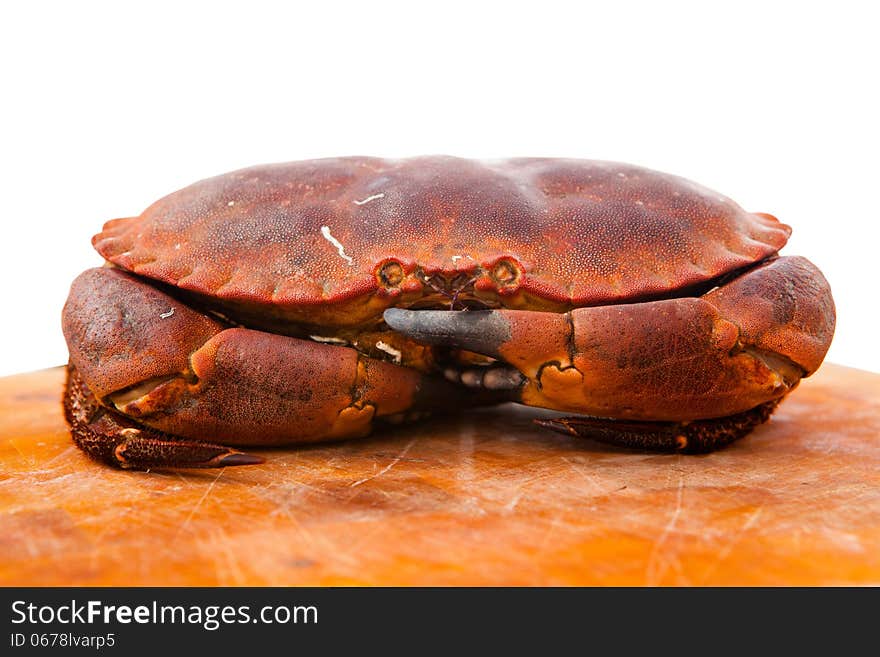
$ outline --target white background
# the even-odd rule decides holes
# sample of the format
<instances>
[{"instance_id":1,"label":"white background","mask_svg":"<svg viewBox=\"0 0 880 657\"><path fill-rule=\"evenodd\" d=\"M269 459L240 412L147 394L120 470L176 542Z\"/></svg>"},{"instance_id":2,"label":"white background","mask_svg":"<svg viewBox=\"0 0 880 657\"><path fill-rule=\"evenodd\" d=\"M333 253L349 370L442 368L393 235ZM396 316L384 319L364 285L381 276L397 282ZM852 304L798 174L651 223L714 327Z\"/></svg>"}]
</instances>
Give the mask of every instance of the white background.
<instances>
[{"instance_id":1,"label":"white background","mask_svg":"<svg viewBox=\"0 0 880 657\"><path fill-rule=\"evenodd\" d=\"M617 2L391 3L374 0L358 3L169 3L7 2L0 9L0 276L3 280L0 375L61 364L67 359L58 319L70 282L81 269L101 263L88 241L106 219L137 214L158 197L201 178L257 163L349 154L393 156L439 153L476 157L539 155L621 160L684 175L731 197L749 210L771 212L795 229L785 253L806 255L824 271L832 285L838 309L838 330L828 360L879 372L877 274L880 264L878 193L880 39L870 3L738 3Z\"/></svg>"}]
</instances>

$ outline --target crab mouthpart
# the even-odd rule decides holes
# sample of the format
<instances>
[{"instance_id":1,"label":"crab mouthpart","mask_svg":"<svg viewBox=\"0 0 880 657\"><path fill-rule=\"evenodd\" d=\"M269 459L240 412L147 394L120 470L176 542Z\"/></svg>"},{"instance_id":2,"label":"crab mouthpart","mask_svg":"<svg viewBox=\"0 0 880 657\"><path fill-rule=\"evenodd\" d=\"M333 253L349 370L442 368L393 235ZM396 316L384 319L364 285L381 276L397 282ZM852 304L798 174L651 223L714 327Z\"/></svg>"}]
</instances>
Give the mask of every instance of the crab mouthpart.
<instances>
[{"instance_id":1,"label":"crab mouthpart","mask_svg":"<svg viewBox=\"0 0 880 657\"><path fill-rule=\"evenodd\" d=\"M522 387L528 381L520 372L513 368L499 365L486 365L461 369L451 366L444 369L444 377L451 382L464 385L469 388L481 388L494 391L506 391L515 390Z\"/></svg>"}]
</instances>

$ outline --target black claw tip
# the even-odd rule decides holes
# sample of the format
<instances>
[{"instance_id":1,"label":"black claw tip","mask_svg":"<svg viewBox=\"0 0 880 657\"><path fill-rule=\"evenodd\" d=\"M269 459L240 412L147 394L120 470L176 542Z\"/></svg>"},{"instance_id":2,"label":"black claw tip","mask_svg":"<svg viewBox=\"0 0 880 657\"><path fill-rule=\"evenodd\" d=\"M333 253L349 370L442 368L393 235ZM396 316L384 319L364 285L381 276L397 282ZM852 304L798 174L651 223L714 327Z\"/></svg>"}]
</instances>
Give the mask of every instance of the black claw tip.
<instances>
[{"instance_id":1,"label":"black claw tip","mask_svg":"<svg viewBox=\"0 0 880 657\"><path fill-rule=\"evenodd\" d=\"M382 316L389 327L417 341L428 344L458 347L490 356L497 356L498 347L510 339L510 325L502 315L494 311L411 310L398 308L388 308Z\"/></svg>"},{"instance_id":2,"label":"black claw tip","mask_svg":"<svg viewBox=\"0 0 880 657\"><path fill-rule=\"evenodd\" d=\"M261 457L241 452L233 452L224 456L217 461L217 466L231 466L250 465L263 463L266 461Z\"/></svg>"},{"instance_id":3,"label":"black claw tip","mask_svg":"<svg viewBox=\"0 0 880 657\"><path fill-rule=\"evenodd\" d=\"M393 307L385 310L383 314L383 317L387 324L393 328L403 327L409 324L411 318L416 311Z\"/></svg>"}]
</instances>

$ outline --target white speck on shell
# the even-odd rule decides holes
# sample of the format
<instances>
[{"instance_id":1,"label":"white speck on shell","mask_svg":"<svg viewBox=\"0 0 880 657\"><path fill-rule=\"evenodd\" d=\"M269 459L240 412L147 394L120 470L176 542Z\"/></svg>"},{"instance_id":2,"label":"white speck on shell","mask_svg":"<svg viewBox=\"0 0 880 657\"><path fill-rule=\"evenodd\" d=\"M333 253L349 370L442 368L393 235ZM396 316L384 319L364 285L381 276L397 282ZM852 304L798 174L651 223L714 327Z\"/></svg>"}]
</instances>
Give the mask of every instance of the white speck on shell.
<instances>
[{"instance_id":1,"label":"white speck on shell","mask_svg":"<svg viewBox=\"0 0 880 657\"><path fill-rule=\"evenodd\" d=\"M345 254L344 247L331 233L329 226L321 226L321 235L336 248L341 258L345 259L349 265L353 265L353 258Z\"/></svg>"},{"instance_id":2,"label":"white speck on shell","mask_svg":"<svg viewBox=\"0 0 880 657\"><path fill-rule=\"evenodd\" d=\"M353 203L360 206L375 200L379 199L384 198L385 194L383 193L377 193L379 194L374 194L365 198L361 200L354 200Z\"/></svg>"},{"instance_id":3,"label":"white speck on shell","mask_svg":"<svg viewBox=\"0 0 880 657\"><path fill-rule=\"evenodd\" d=\"M173 316L174 312L174 308L170 308L167 312L161 313L159 314L160 318L165 319L170 317Z\"/></svg>"},{"instance_id":4,"label":"white speck on shell","mask_svg":"<svg viewBox=\"0 0 880 657\"><path fill-rule=\"evenodd\" d=\"M382 341L377 341L376 348L392 356L395 363L400 364L402 357L402 352L399 350L394 348L390 345Z\"/></svg>"}]
</instances>

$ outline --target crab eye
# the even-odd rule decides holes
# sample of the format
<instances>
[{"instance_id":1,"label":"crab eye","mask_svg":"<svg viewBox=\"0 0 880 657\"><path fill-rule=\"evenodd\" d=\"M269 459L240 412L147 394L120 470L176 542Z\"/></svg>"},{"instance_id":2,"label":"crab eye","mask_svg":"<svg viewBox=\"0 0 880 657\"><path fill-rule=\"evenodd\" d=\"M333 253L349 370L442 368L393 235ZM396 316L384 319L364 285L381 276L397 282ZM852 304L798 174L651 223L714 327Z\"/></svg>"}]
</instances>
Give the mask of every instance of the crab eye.
<instances>
[{"instance_id":1,"label":"crab eye","mask_svg":"<svg viewBox=\"0 0 880 657\"><path fill-rule=\"evenodd\" d=\"M500 259L494 266L491 273L492 277L498 285L506 286L515 283L518 279L520 275L520 271L517 264L507 259Z\"/></svg>"},{"instance_id":2,"label":"crab eye","mask_svg":"<svg viewBox=\"0 0 880 657\"><path fill-rule=\"evenodd\" d=\"M378 277L381 283L386 287L396 287L404 280L404 271L402 265L396 261L389 261L382 265L378 272Z\"/></svg>"}]
</instances>

